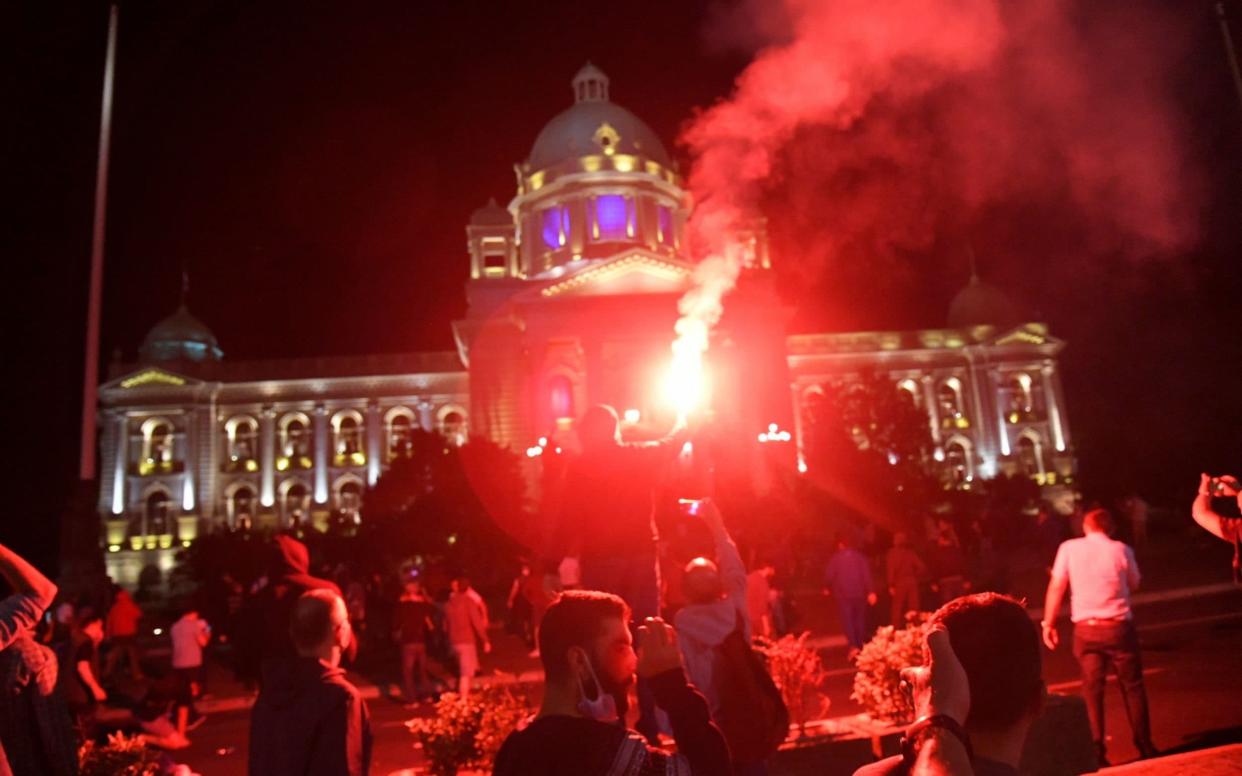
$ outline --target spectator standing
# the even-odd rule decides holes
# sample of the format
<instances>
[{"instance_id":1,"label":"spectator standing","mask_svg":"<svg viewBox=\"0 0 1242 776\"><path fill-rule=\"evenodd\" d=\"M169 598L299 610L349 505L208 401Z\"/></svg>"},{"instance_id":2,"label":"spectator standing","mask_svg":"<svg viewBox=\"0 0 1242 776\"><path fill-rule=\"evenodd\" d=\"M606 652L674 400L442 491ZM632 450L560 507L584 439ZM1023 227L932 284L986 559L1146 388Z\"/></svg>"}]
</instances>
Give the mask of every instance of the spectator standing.
<instances>
[{"instance_id":1,"label":"spectator standing","mask_svg":"<svg viewBox=\"0 0 1242 776\"><path fill-rule=\"evenodd\" d=\"M540 658L545 671L546 684L540 711L528 726L509 735L496 758L494 776L608 776L612 774L688 774L692 776L730 776L732 772L727 745L711 719L706 701L685 678L674 630L659 619L649 619L639 630L639 648L636 656L629 627L631 612L620 596L594 591L567 591L549 606L539 633ZM648 744L641 735L622 726L625 697L636 673L649 679L660 707L668 714L677 748L676 755Z\"/></svg>"},{"instance_id":2,"label":"spectator standing","mask_svg":"<svg viewBox=\"0 0 1242 776\"><path fill-rule=\"evenodd\" d=\"M877 600L869 563L865 555L852 546L850 537L842 532L837 538L838 549L830 559L825 570L824 581L825 592L833 597L836 601L843 628L849 646L847 660L851 661L857 656L866 640L867 630L867 606L874 606Z\"/></svg>"},{"instance_id":3,"label":"spectator standing","mask_svg":"<svg viewBox=\"0 0 1242 776\"><path fill-rule=\"evenodd\" d=\"M204 686L203 652L211 637L211 626L200 617L196 607L190 605L172 626L170 630L172 645L172 666L174 671L189 690L192 697L200 697Z\"/></svg>"},{"instance_id":4,"label":"spectator standing","mask_svg":"<svg viewBox=\"0 0 1242 776\"><path fill-rule=\"evenodd\" d=\"M966 559L956 531L948 521L940 520L935 540L928 553L928 562L934 581L931 589L938 594L940 604L946 603L966 593L970 588L966 575Z\"/></svg>"},{"instance_id":5,"label":"spectator standing","mask_svg":"<svg viewBox=\"0 0 1242 776\"><path fill-rule=\"evenodd\" d=\"M117 586L105 623L105 634L111 646L104 668L104 677L113 676L123 654L127 657L130 674L135 681L141 681L143 677L140 665L140 657L136 641L139 623L143 613L126 590Z\"/></svg>"},{"instance_id":6,"label":"spectator standing","mask_svg":"<svg viewBox=\"0 0 1242 776\"><path fill-rule=\"evenodd\" d=\"M746 576L746 608L748 618L753 635L768 638L774 634L774 626L771 608L772 601L771 582L775 573L774 567L766 561L761 561L759 565Z\"/></svg>"},{"instance_id":7,"label":"spectator standing","mask_svg":"<svg viewBox=\"0 0 1242 776\"><path fill-rule=\"evenodd\" d=\"M403 592L394 609L393 618L393 636L400 648L402 680L406 703L417 704L428 691L427 660L427 637L434 627L435 606L424 596L420 583L415 580L406 580Z\"/></svg>"},{"instance_id":8,"label":"spectator standing","mask_svg":"<svg viewBox=\"0 0 1242 776\"><path fill-rule=\"evenodd\" d=\"M364 700L339 667L342 654L354 642L345 603L338 593L320 587L301 594L290 608L290 638L297 652L292 658L266 661L262 687L251 714L249 757L249 776L366 776L370 771L372 740L369 714Z\"/></svg>"},{"instance_id":9,"label":"spectator standing","mask_svg":"<svg viewBox=\"0 0 1242 776\"><path fill-rule=\"evenodd\" d=\"M1138 589L1141 578L1132 548L1110 537L1113 529L1112 516L1104 509L1095 509L1083 516L1084 537L1065 541L1057 552L1046 595L1042 633L1044 642L1050 650L1055 650L1060 642L1056 622L1066 588L1070 589L1071 617L1073 624L1073 652L1080 665L1083 677L1083 693L1100 764L1105 766L1104 687L1110 664L1117 674L1136 746L1142 758L1155 756L1157 751L1152 741L1137 632L1133 620L1130 594Z\"/></svg>"},{"instance_id":10,"label":"spectator standing","mask_svg":"<svg viewBox=\"0 0 1242 776\"><path fill-rule=\"evenodd\" d=\"M904 626L906 612L921 610L920 597L920 582L927 570L925 565L915 550L911 547L908 534L904 532L896 532L893 538L893 546L888 550L885 560L886 581L891 600L891 625L899 628Z\"/></svg>"},{"instance_id":11,"label":"spectator standing","mask_svg":"<svg viewBox=\"0 0 1242 776\"><path fill-rule=\"evenodd\" d=\"M97 705L107 699L107 694L98 681L99 674L98 648L103 638L103 625L101 617L90 610L85 608L78 616L71 634L69 651L66 663L60 667L60 686L66 698L80 740L84 741L94 739Z\"/></svg>"},{"instance_id":12,"label":"spectator standing","mask_svg":"<svg viewBox=\"0 0 1242 776\"><path fill-rule=\"evenodd\" d=\"M490 653L491 645L488 637L486 609L481 597L471 588L469 579L462 576L452 580L450 597L445 606L446 629L450 644L458 663L458 692L463 697L469 697L473 678L479 669L478 643L482 643L484 653Z\"/></svg>"}]
</instances>

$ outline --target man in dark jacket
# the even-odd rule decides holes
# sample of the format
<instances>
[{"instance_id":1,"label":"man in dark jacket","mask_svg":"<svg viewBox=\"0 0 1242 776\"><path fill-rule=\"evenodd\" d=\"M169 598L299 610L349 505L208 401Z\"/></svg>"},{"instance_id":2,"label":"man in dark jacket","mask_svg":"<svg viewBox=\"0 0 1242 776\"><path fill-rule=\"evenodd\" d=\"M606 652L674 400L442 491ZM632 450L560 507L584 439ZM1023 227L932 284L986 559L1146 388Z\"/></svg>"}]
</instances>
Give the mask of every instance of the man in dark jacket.
<instances>
[{"instance_id":1,"label":"man in dark jacket","mask_svg":"<svg viewBox=\"0 0 1242 776\"><path fill-rule=\"evenodd\" d=\"M599 591L567 591L550 605L537 636L547 683L539 715L526 727L509 735L498 754L493 773L497 776L610 776L614 774L659 774L663 776L731 776L729 750L719 729L712 723L705 699L686 680L673 628L652 617L639 630L639 647L636 655L629 627L630 609L620 597ZM676 755L648 745L638 733L625 729L616 698L625 696L636 674L649 678L659 706L669 715L677 747Z\"/></svg>"},{"instance_id":2,"label":"man in dark jacket","mask_svg":"<svg viewBox=\"0 0 1242 776\"><path fill-rule=\"evenodd\" d=\"M243 630L241 637L239 661L244 664L242 673L252 677L260 674L270 659L297 655L289 630L292 607L301 595L310 590L326 590L340 596L340 588L332 581L309 575L309 554L305 545L291 536L279 535L275 537L269 562L269 582L246 607L242 614ZM357 650L352 640L346 651L346 658L352 658Z\"/></svg>"},{"instance_id":3,"label":"man in dark jacket","mask_svg":"<svg viewBox=\"0 0 1242 776\"><path fill-rule=\"evenodd\" d=\"M336 593L322 589L304 592L292 606L289 633L297 657L266 661L262 688L251 714L249 776L364 776L369 773L372 743L368 709L356 688L347 681L339 665L342 653L353 640L344 600Z\"/></svg>"}]
</instances>

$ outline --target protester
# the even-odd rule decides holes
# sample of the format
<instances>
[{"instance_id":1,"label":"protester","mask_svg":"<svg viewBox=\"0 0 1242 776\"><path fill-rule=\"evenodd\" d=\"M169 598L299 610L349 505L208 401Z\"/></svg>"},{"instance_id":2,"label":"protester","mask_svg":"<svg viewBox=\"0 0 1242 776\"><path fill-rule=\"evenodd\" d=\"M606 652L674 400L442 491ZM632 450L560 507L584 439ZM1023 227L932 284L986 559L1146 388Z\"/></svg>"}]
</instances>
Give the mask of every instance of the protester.
<instances>
[{"instance_id":1,"label":"protester","mask_svg":"<svg viewBox=\"0 0 1242 776\"><path fill-rule=\"evenodd\" d=\"M289 636L297 652L293 658L269 660L265 663L262 687L251 714L249 757L249 776L364 776L370 772L372 741L369 712L357 689L348 681L339 666L342 654L354 642L344 600L334 591L321 588L302 592L290 608Z\"/></svg>"},{"instance_id":2,"label":"protester","mask_svg":"<svg viewBox=\"0 0 1242 776\"><path fill-rule=\"evenodd\" d=\"M973 749L972 765L975 773L985 776L1016 776L1027 732L1041 711L1046 690L1042 681L1039 636L1023 605L1013 598L993 593L984 593L958 598L937 610L929 622L929 628L943 627L968 678L970 693L969 714L961 720ZM913 760L899 755L858 769L854 776L883 776L908 773ZM912 728L917 732L918 721Z\"/></svg>"},{"instance_id":3,"label":"protester","mask_svg":"<svg viewBox=\"0 0 1242 776\"><path fill-rule=\"evenodd\" d=\"M128 591L118 586L115 590L113 603L109 609L105 624L105 635L110 648L103 673L105 677L113 676L123 653L128 659L128 665L131 677L134 681L141 681L143 676L140 664L140 657L136 641L139 622L143 614L141 609L133 600Z\"/></svg>"},{"instance_id":4,"label":"protester","mask_svg":"<svg viewBox=\"0 0 1242 776\"><path fill-rule=\"evenodd\" d=\"M596 591L566 591L548 607L539 635L540 654L547 681L540 711L530 725L509 735L496 758L494 776L607 776L611 774L690 774L694 776L728 776L732 773L727 744L711 720L706 700L686 681L674 629L654 617L640 627L637 657L628 623L632 614L624 600L615 595ZM669 716L677 748L676 755L647 744L642 736L623 727L628 689L635 681L635 673L650 679L658 704Z\"/></svg>"},{"instance_id":5,"label":"protester","mask_svg":"<svg viewBox=\"0 0 1242 776\"><path fill-rule=\"evenodd\" d=\"M65 664L60 667L60 687L66 698L80 740L86 741L94 738L97 705L107 699L107 694L99 682L98 648L103 638L103 626L101 617L89 609L85 609L78 614L70 639L70 650Z\"/></svg>"},{"instance_id":6,"label":"protester","mask_svg":"<svg viewBox=\"0 0 1242 776\"><path fill-rule=\"evenodd\" d=\"M428 691L427 658L427 636L434 628L435 606L424 596L421 585L417 580L409 579L404 584L403 594L396 605L393 615L393 637L400 649L401 671L406 702L411 705L420 702Z\"/></svg>"},{"instance_id":7,"label":"protester","mask_svg":"<svg viewBox=\"0 0 1242 776\"><path fill-rule=\"evenodd\" d=\"M1042 629L1043 641L1051 651L1060 644L1056 623L1067 584L1071 593L1071 619L1073 623L1073 652L1080 665L1083 677L1083 693L1099 761L1106 765L1104 721L1104 685L1110 664L1116 672L1137 748L1142 758L1154 757L1157 751L1152 741L1137 633L1134 624L1130 596L1140 585L1140 572L1131 547L1110 538L1113 528L1112 516L1104 509L1095 509L1085 514L1083 524L1085 536L1064 542L1057 553L1046 595Z\"/></svg>"},{"instance_id":8,"label":"protester","mask_svg":"<svg viewBox=\"0 0 1242 776\"><path fill-rule=\"evenodd\" d=\"M469 697L473 678L479 669L478 644L482 643L484 653L490 653L491 647L488 632L486 609L481 597L471 588L469 579L462 575L452 580L450 597L445 606L446 629L450 644L458 663L458 693L463 697Z\"/></svg>"},{"instance_id":9,"label":"protester","mask_svg":"<svg viewBox=\"0 0 1242 776\"><path fill-rule=\"evenodd\" d=\"M711 500L702 500L696 512L710 531L715 545L715 562L703 557L693 559L685 568L683 583L686 603L675 615L674 622L687 679L706 696L712 718L722 724L722 712L735 714L735 718L753 716L757 709L725 709L725 703L738 700L724 697L729 677L722 675L733 667L728 665L722 648L729 637L739 630L744 643L750 645L751 628L747 612L747 575L737 548L724 525L720 511ZM733 739L728 739L734 758L734 772L740 776L764 776L768 771L763 760L746 762L736 759L738 748ZM762 725L763 720L748 720L752 728Z\"/></svg>"},{"instance_id":10,"label":"protester","mask_svg":"<svg viewBox=\"0 0 1242 776\"><path fill-rule=\"evenodd\" d=\"M195 606L189 606L169 630L172 644L172 668L191 698L200 698L204 691L205 675L203 659L203 652L211 637L211 629L209 624L201 618ZM197 722L201 715L191 706L191 712Z\"/></svg>"},{"instance_id":11,"label":"protester","mask_svg":"<svg viewBox=\"0 0 1242 776\"><path fill-rule=\"evenodd\" d=\"M746 577L746 609L753 636L768 638L773 637L775 629L771 606L772 605L771 584L775 574L774 566L766 561L761 561Z\"/></svg>"},{"instance_id":12,"label":"protester","mask_svg":"<svg viewBox=\"0 0 1242 776\"><path fill-rule=\"evenodd\" d=\"M660 614L657 537L654 519L654 493L685 440L682 424L662 440L645 443L621 443L617 411L604 404L587 409L576 428L582 454L567 465L561 504L560 528L565 538L568 556L580 558L582 587L618 594L629 604L637 620ZM644 679L638 686L640 717L636 727L651 741L657 741L659 729L655 718L653 697Z\"/></svg>"},{"instance_id":13,"label":"protester","mask_svg":"<svg viewBox=\"0 0 1242 776\"><path fill-rule=\"evenodd\" d=\"M935 539L928 553L928 563L933 579L932 590L937 593L941 604L946 603L967 592L971 588L966 576L966 559L956 530L950 521L943 518L937 520L937 531Z\"/></svg>"},{"instance_id":14,"label":"protester","mask_svg":"<svg viewBox=\"0 0 1242 776\"><path fill-rule=\"evenodd\" d=\"M57 594L57 587L33 566L0 543L0 575L14 591L0 603L0 686L4 691L0 699L0 773L13 776L69 776L77 773L76 745L71 720L62 696L56 692L58 669L55 654L34 639L34 628Z\"/></svg>"},{"instance_id":15,"label":"protester","mask_svg":"<svg viewBox=\"0 0 1242 776\"><path fill-rule=\"evenodd\" d=\"M205 720L205 716L200 714L194 724L190 723L190 713L193 707L193 700L190 686L173 670L164 671L158 668L144 695L140 698L133 711L134 715L143 734L151 744L160 748L172 750L186 748L190 743L187 733Z\"/></svg>"},{"instance_id":16,"label":"protester","mask_svg":"<svg viewBox=\"0 0 1242 776\"><path fill-rule=\"evenodd\" d=\"M531 601L527 594L527 590L532 574L531 564L524 561L521 565L519 572L511 584L506 603L507 613L507 630L514 635L521 637L526 644L528 649L533 649L535 644L534 638L533 609Z\"/></svg>"},{"instance_id":17,"label":"protester","mask_svg":"<svg viewBox=\"0 0 1242 776\"><path fill-rule=\"evenodd\" d=\"M905 623L906 612L921 610L920 595L920 582L926 571L926 566L917 553L910 545L908 533L900 531L894 534L892 547L888 550L885 560L886 580L891 600L890 622L895 627L903 627Z\"/></svg>"},{"instance_id":18,"label":"protester","mask_svg":"<svg viewBox=\"0 0 1242 776\"><path fill-rule=\"evenodd\" d=\"M1213 478L1206 473L1201 475L1201 480L1197 496L1192 506L1192 516L1197 523L1211 534L1233 544L1234 550L1232 565L1235 582L1242 583L1242 518L1222 516L1212 509L1212 499L1215 495L1236 498L1239 509L1242 509L1242 485L1237 478L1227 475L1216 479L1220 489L1218 495L1212 492Z\"/></svg>"},{"instance_id":19,"label":"protester","mask_svg":"<svg viewBox=\"0 0 1242 776\"><path fill-rule=\"evenodd\" d=\"M240 634L239 673L244 677L259 676L262 664L268 660L294 656L296 651L289 635L290 611L303 592L316 589L324 589L341 596L341 591L335 583L309 574L309 554L305 545L290 536L278 535L274 540L269 561L269 574L243 612L242 618L244 634ZM355 648L352 642L346 656L351 658Z\"/></svg>"},{"instance_id":20,"label":"protester","mask_svg":"<svg viewBox=\"0 0 1242 776\"><path fill-rule=\"evenodd\" d=\"M851 661L857 656L866 640L867 630L866 615L868 606L874 606L877 600L869 563L866 556L852 546L852 541L848 534L841 532L837 538L838 550L830 559L825 570L824 581L824 590L836 600L844 632L849 645L847 660Z\"/></svg>"}]
</instances>

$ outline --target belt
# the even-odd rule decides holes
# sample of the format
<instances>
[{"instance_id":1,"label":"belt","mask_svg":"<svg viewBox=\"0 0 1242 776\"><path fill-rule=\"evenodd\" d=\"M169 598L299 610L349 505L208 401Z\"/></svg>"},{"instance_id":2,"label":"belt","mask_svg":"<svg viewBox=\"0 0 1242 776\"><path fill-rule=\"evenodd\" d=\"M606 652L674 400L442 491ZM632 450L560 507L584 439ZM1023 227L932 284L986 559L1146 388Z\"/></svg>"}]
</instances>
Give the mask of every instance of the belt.
<instances>
[{"instance_id":1,"label":"belt","mask_svg":"<svg viewBox=\"0 0 1242 776\"><path fill-rule=\"evenodd\" d=\"M1122 617L1116 617L1114 618L1090 618L1078 621L1076 624L1095 625L1119 624L1128 622L1130 618Z\"/></svg>"}]
</instances>

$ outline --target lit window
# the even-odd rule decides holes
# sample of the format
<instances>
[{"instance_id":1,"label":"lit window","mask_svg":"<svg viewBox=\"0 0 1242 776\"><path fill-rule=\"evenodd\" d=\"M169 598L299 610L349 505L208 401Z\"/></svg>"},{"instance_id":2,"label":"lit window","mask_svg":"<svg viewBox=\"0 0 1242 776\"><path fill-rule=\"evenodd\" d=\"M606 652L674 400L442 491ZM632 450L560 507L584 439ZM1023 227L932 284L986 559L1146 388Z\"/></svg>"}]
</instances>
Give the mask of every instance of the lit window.
<instances>
[{"instance_id":1,"label":"lit window","mask_svg":"<svg viewBox=\"0 0 1242 776\"><path fill-rule=\"evenodd\" d=\"M574 406L572 385L569 379L563 375L556 375L549 382L549 405L552 416L555 419L574 417Z\"/></svg>"},{"instance_id":2,"label":"lit window","mask_svg":"<svg viewBox=\"0 0 1242 776\"><path fill-rule=\"evenodd\" d=\"M551 249L556 249L565 245L569 231L569 217L568 208L564 206L556 206L542 211L541 222L542 236L545 246Z\"/></svg>"},{"instance_id":3,"label":"lit window","mask_svg":"<svg viewBox=\"0 0 1242 776\"><path fill-rule=\"evenodd\" d=\"M619 195L600 195L595 200L595 213L596 219L595 237L600 240L618 240L625 239L628 235L628 202L625 196Z\"/></svg>"},{"instance_id":4,"label":"lit window","mask_svg":"<svg viewBox=\"0 0 1242 776\"><path fill-rule=\"evenodd\" d=\"M672 209L665 206L657 206L657 217L659 237L660 242L667 243L674 243Z\"/></svg>"}]
</instances>

